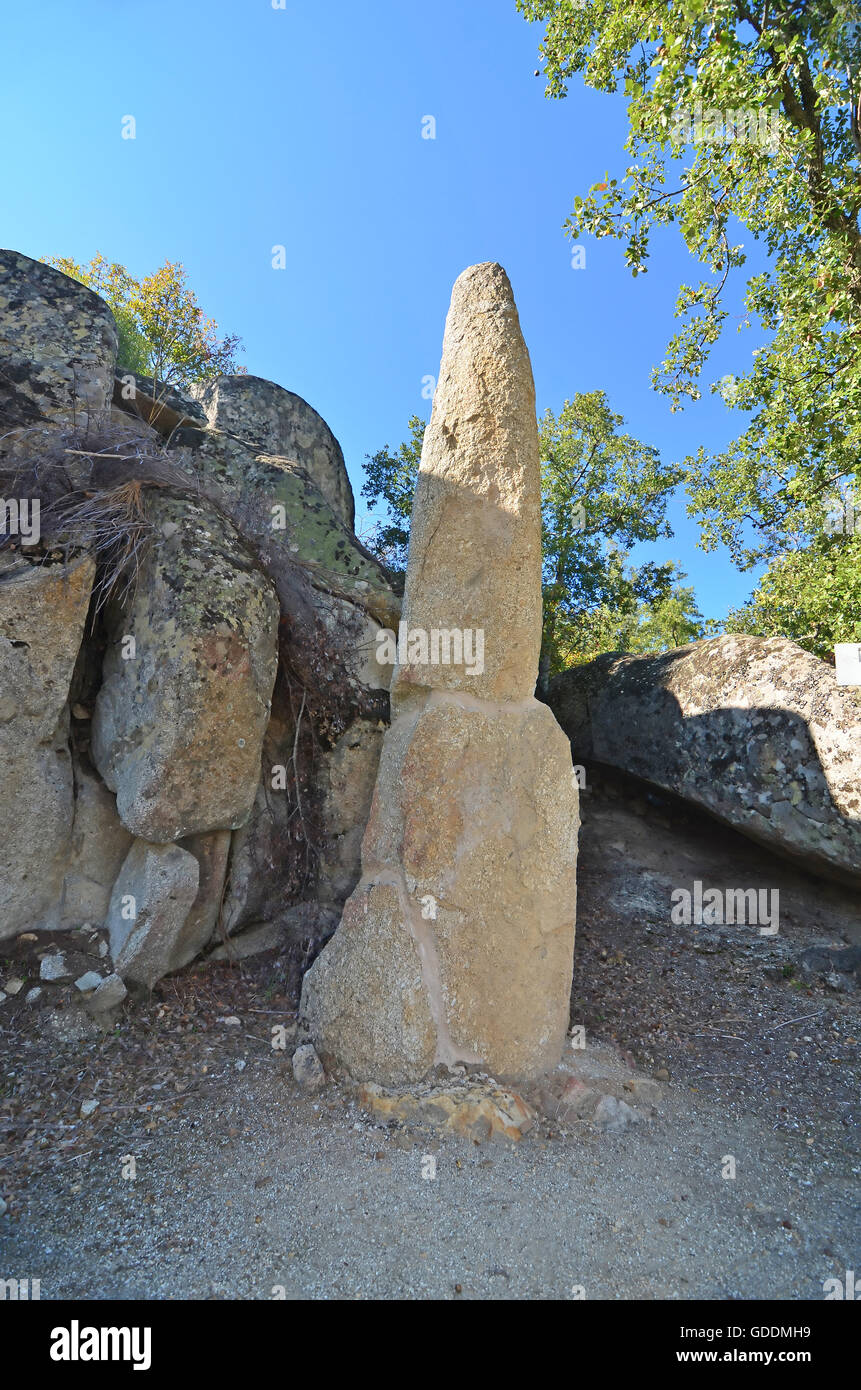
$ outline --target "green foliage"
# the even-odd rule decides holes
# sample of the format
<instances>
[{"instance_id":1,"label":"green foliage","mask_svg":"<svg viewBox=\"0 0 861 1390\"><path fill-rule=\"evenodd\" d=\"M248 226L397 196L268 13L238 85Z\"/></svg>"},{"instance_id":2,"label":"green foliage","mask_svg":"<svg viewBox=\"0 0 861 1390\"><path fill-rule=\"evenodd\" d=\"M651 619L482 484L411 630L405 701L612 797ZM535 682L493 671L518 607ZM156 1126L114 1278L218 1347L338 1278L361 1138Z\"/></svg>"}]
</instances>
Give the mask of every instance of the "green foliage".
<instances>
[{"instance_id":1,"label":"green foliage","mask_svg":"<svg viewBox=\"0 0 861 1390\"><path fill-rule=\"evenodd\" d=\"M187 287L184 266L167 261L154 273L138 281L120 263L110 263L98 252L86 266L65 257L49 258L48 263L92 289L109 303L115 318L119 334L118 365L153 378L162 385L183 386L218 375L245 370L236 365L235 354L241 343L236 335L219 339L216 321L205 318L193 292Z\"/></svg>"},{"instance_id":2,"label":"green foliage","mask_svg":"<svg viewBox=\"0 0 861 1390\"><path fill-rule=\"evenodd\" d=\"M724 625L726 631L764 636L785 636L821 658L830 659L837 642L861 642L861 536L822 537L805 549L788 553L772 561L750 600L740 609L731 611Z\"/></svg>"},{"instance_id":3,"label":"green foliage","mask_svg":"<svg viewBox=\"0 0 861 1390\"><path fill-rule=\"evenodd\" d=\"M702 638L707 631L697 607L693 587L680 585L684 574L671 566L673 583L669 590L653 602L628 603L624 606L613 608L606 603L583 614L575 630L575 642L571 647L560 650L555 669L564 669L570 665L583 664L603 652L612 651L639 653L665 651Z\"/></svg>"},{"instance_id":4,"label":"green foliage","mask_svg":"<svg viewBox=\"0 0 861 1390\"><path fill-rule=\"evenodd\" d=\"M565 402L557 418L549 409L538 423L542 466L543 577L544 615L542 650L542 677L606 648L605 615L612 614L611 624L627 616L635 621L638 603L655 603L669 593L675 573L672 563L658 566L648 562L634 569L626 563L630 546L672 535L666 519L666 498L682 477L679 467L662 464L658 451L623 432L624 418L611 410L603 391L592 391ZM596 627L601 636L601 645L595 647Z\"/></svg>"},{"instance_id":5,"label":"green foliage","mask_svg":"<svg viewBox=\"0 0 861 1390\"><path fill-rule=\"evenodd\" d=\"M676 584L666 597L651 605L641 605L638 614L638 625L632 634L630 644L626 649L633 652L661 651L685 645L703 637L705 629L702 616L698 610L693 587Z\"/></svg>"},{"instance_id":6,"label":"green foliage","mask_svg":"<svg viewBox=\"0 0 861 1390\"><path fill-rule=\"evenodd\" d=\"M143 375L154 375L150 370L150 349L144 334L138 328L131 313L119 307L114 307L113 312L118 331L118 351L117 360L118 366Z\"/></svg>"},{"instance_id":7,"label":"green foliage","mask_svg":"<svg viewBox=\"0 0 861 1390\"><path fill-rule=\"evenodd\" d=\"M639 0L516 0L526 19L548 24L542 50L550 97L562 98L575 75L600 92L623 89L628 99L630 165L616 177L605 176L575 201L567 233L617 237L634 276L645 272L653 228L674 223L691 255L707 269L699 284L681 285L675 312L683 322L653 380L677 408L701 396L701 378L730 312L725 291L732 275L747 260L742 246L731 241L731 220L737 219L769 255L771 268L748 279L742 328L758 326L767 342L737 375L710 387L748 418L729 449L688 460L691 512L700 519L706 549L725 543L741 568L776 558L797 545L815 544L822 535L826 496L835 485L861 479L861 170L861 21L851 0L680 0L673 4Z\"/></svg>"},{"instance_id":8,"label":"green foliage","mask_svg":"<svg viewBox=\"0 0 861 1390\"><path fill-rule=\"evenodd\" d=\"M603 392L594 390L565 402L557 417L548 410L539 423L542 473L543 585L544 606L542 677L602 650L621 648L616 634L638 629L640 606L670 601L679 576L672 563L659 566L649 562L633 569L627 562L628 547L671 535L666 518L666 497L679 481L681 469L663 464L656 450L623 431L624 418L612 411ZM409 538L409 522L425 426L415 415L410 421L410 438L394 453L387 447L368 457L362 495L372 506L382 501L387 510L387 520L378 524L371 544L380 558L392 568L404 568Z\"/></svg>"},{"instance_id":9,"label":"green foliage","mask_svg":"<svg viewBox=\"0 0 861 1390\"><path fill-rule=\"evenodd\" d=\"M387 445L373 455L366 456L365 470L366 478L360 493L373 506L382 501L386 504L388 520L377 523L369 544L374 552L389 569L402 572L406 566L409 538L409 521L420 460L425 424L420 417L413 415L409 421L410 438L393 454Z\"/></svg>"}]
</instances>

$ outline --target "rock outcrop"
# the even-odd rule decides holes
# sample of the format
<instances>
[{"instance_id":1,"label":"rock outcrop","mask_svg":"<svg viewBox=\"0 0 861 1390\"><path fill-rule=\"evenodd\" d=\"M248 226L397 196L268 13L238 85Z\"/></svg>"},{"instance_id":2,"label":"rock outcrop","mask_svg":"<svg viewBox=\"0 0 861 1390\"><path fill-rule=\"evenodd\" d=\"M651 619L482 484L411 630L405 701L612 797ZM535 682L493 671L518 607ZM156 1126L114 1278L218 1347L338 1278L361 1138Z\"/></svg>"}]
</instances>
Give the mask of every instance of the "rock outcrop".
<instances>
[{"instance_id":1,"label":"rock outcrop","mask_svg":"<svg viewBox=\"0 0 861 1390\"><path fill-rule=\"evenodd\" d=\"M293 460L305 471L340 521L350 530L355 521L353 497L340 445L324 420L303 398L269 381L247 374L224 375L202 384L194 393L213 429L231 434L255 446L257 452Z\"/></svg>"},{"instance_id":2,"label":"rock outcrop","mask_svg":"<svg viewBox=\"0 0 861 1390\"><path fill-rule=\"evenodd\" d=\"M168 387L116 363L117 335L111 311L97 295L58 271L14 252L0 252L0 497L41 504L41 530L0 535L0 749L4 762L4 793L0 800L0 933L110 924L117 973L142 989L230 933L273 926L266 939L299 938L300 959L329 933L360 873L359 855L388 709L389 668L374 662L379 625L397 623L401 603L387 572L352 532L353 500L340 447L325 422L301 397L255 377L224 377L193 390ZM138 902L133 919L122 914L124 898Z\"/></svg>"},{"instance_id":3,"label":"rock outcrop","mask_svg":"<svg viewBox=\"0 0 861 1390\"><path fill-rule=\"evenodd\" d=\"M174 844L158 845L136 840L129 851L114 885L107 918L111 951L117 974L125 982L146 990L171 970L187 962L180 945L183 928L197 896L199 884L199 867L194 855Z\"/></svg>"},{"instance_id":4,"label":"rock outcrop","mask_svg":"<svg viewBox=\"0 0 861 1390\"><path fill-rule=\"evenodd\" d=\"M109 418L117 343L116 325L108 305L93 292L51 267L10 250L0 250L0 390L1 454L25 443L35 450L40 425L73 425L84 435L96 429Z\"/></svg>"},{"instance_id":5,"label":"rock outcrop","mask_svg":"<svg viewBox=\"0 0 861 1390\"><path fill-rule=\"evenodd\" d=\"M132 837L117 815L115 798L95 772L73 758L74 815L68 861L63 884L61 927L68 929L105 921L113 885L132 843Z\"/></svg>"},{"instance_id":6,"label":"rock outcrop","mask_svg":"<svg viewBox=\"0 0 861 1390\"><path fill-rule=\"evenodd\" d=\"M354 617L338 631L332 649L345 654L340 677L354 681L358 709L377 705L377 718L356 717L325 741L311 739L309 717L301 712L301 692L296 690L291 698L285 678L278 681L263 749L263 773L248 822L233 835L228 889L223 904L223 926L230 935L254 923L279 918L296 890L301 845L295 839L304 819L313 819L316 882L314 896L323 905L337 907L337 916L361 875L361 842L368 820L388 711L386 693L392 669L380 667L373 661L374 646L365 634L378 629L367 617L351 609ZM291 781L295 793L294 747L298 726L302 766L308 770L299 780L299 798L285 794L285 781Z\"/></svg>"},{"instance_id":7,"label":"rock outcrop","mask_svg":"<svg viewBox=\"0 0 861 1390\"><path fill-rule=\"evenodd\" d=\"M118 367L115 371L112 405L125 425L132 414L168 439L180 428L198 428L208 426L207 414L199 400L174 386L159 382L148 376Z\"/></svg>"},{"instance_id":8,"label":"rock outcrop","mask_svg":"<svg viewBox=\"0 0 861 1390\"><path fill-rule=\"evenodd\" d=\"M852 885L861 882L861 693L836 685L834 669L785 639L727 635L654 656L606 655L556 676L549 685L548 703L570 739L575 763L599 762L629 772L694 803L767 847L797 859L812 871Z\"/></svg>"},{"instance_id":9,"label":"rock outcrop","mask_svg":"<svg viewBox=\"0 0 861 1390\"><path fill-rule=\"evenodd\" d=\"M345 522L337 515L305 469L293 459L262 453L256 446L223 431L184 428L177 431L172 456L196 489L221 510L253 547L259 562L274 581L285 614L302 605L301 577L318 593L333 595L358 606L381 624L397 623L401 603L393 593L390 578L378 560L364 548Z\"/></svg>"},{"instance_id":10,"label":"rock outcrop","mask_svg":"<svg viewBox=\"0 0 861 1390\"><path fill-rule=\"evenodd\" d=\"M189 963L214 939L219 939L217 931L224 897L232 838L230 829L219 829L206 833L189 836L180 841L180 845L198 861L198 886L197 893L174 943L170 968L174 970Z\"/></svg>"},{"instance_id":11,"label":"rock outcrop","mask_svg":"<svg viewBox=\"0 0 861 1390\"><path fill-rule=\"evenodd\" d=\"M568 1020L574 934L577 794L567 742L548 709L533 700L541 633L540 543L540 470L532 375L508 278L500 266L471 267L456 282L446 328L442 362L415 498L403 617L406 645L392 681L392 725L387 732L362 853L363 877L345 907L342 923L304 980L301 1015L323 1061L339 1065L360 1081L396 1086L422 1081L435 1064L479 1063L500 1078L537 1076L559 1061Z\"/></svg>"},{"instance_id":12,"label":"rock outcrop","mask_svg":"<svg viewBox=\"0 0 861 1390\"><path fill-rule=\"evenodd\" d=\"M155 536L139 572L132 601L112 618L102 686L96 702L92 734L92 756L107 786L116 793L119 817L133 835L158 843L243 824L250 813L260 775L260 757L276 673L279 608L273 586L260 571L237 532L203 504L159 496L150 500L147 517Z\"/></svg>"},{"instance_id":13,"label":"rock outcrop","mask_svg":"<svg viewBox=\"0 0 861 1390\"><path fill-rule=\"evenodd\" d=\"M3 770L0 798L0 939L37 926L56 927L61 918L63 879L73 857L72 832L75 804L75 788L68 740L70 683L84 630L95 566L87 554L64 563L37 564L8 551L0 551L0 764Z\"/></svg>"}]
</instances>

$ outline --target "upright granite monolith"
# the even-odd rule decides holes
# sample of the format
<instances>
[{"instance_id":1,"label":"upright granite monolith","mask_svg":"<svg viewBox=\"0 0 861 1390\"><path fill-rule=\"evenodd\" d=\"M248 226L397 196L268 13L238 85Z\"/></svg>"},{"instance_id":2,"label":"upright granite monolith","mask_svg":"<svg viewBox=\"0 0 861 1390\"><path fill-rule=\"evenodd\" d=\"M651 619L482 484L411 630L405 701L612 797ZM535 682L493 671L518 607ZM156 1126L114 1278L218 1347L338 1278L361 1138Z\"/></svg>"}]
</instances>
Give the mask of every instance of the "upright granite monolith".
<instances>
[{"instance_id":1,"label":"upright granite monolith","mask_svg":"<svg viewBox=\"0 0 861 1390\"><path fill-rule=\"evenodd\" d=\"M541 635L541 511L540 466L532 373L508 277L496 263L467 269L456 282L447 321L439 379L424 445L414 506L403 619L389 646L398 659L392 682L392 725L387 731L362 856L363 873L334 936L304 979L302 1018L324 1061L344 1068L357 1080L396 1086L422 1081L436 1064L478 1063L501 1079L528 1079L558 1063L567 1027L574 938L578 801L568 742L547 707L533 699Z\"/></svg>"}]
</instances>

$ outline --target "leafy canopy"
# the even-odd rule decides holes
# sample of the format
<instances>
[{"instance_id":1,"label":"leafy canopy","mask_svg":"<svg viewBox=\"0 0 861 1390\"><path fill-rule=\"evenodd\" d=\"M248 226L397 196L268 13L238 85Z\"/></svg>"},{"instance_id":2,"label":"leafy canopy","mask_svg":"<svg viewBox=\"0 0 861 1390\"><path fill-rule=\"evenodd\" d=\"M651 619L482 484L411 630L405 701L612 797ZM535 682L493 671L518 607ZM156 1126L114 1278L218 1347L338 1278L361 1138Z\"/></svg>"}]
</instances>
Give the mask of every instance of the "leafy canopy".
<instances>
[{"instance_id":1,"label":"leafy canopy","mask_svg":"<svg viewBox=\"0 0 861 1390\"><path fill-rule=\"evenodd\" d=\"M603 652L618 651L637 653L664 651L702 638L710 625L705 623L697 607L693 586L683 586L679 581L685 576L677 571L670 591L653 602L641 602L633 607L615 609L607 606L593 610L582 619L578 633L579 647L562 653L564 666L582 664Z\"/></svg>"},{"instance_id":2,"label":"leafy canopy","mask_svg":"<svg viewBox=\"0 0 861 1390\"><path fill-rule=\"evenodd\" d=\"M857 5L846 0L724 0L516 0L527 20L547 22L542 51L550 97L562 98L575 75L600 92L624 91L628 99L630 164L616 178L608 175L575 201L567 233L617 237L634 276L645 271L653 229L673 223L705 273L698 283L681 285L675 310L682 324L653 380L677 408L699 397L710 354L728 319L727 286L747 257L733 238L735 218L768 252L770 269L747 279L743 328L757 326L767 340L735 377L710 386L746 417L736 440L724 451L687 460L692 514L699 517L707 550L724 542L741 568L781 556L821 535L834 491L861 477L861 171L861 26ZM845 569L832 555L835 548L854 553L848 536L829 547L828 574ZM780 572L785 575L800 562L785 561Z\"/></svg>"},{"instance_id":3,"label":"leafy canopy","mask_svg":"<svg viewBox=\"0 0 861 1390\"><path fill-rule=\"evenodd\" d=\"M405 570L409 543L409 524L426 423L414 414L407 423L411 435L393 454L387 444L373 455L366 455L365 478L360 494L372 507L383 501L386 508L386 520L376 523L370 543L374 552L388 568L396 572Z\"/></svg>"},{"instance_id":4,"label":"leafy canopy","mask_svg":"<svg viewBox=\"0 0 861 1390\"><path fill-rule=\"evenodd\" d=\"M784 635L823 659L830 659L836 642L861 642L861 536L848 536L844 541L821 539L805 550L789 553L774 560L749 601L742 608L731 611L724 625L726 631L748 633L765 637Z\"/></svg>"},{"instance_id":5,"label":"leafy canopy","mask_svg":"<svg viewBox=\"0 0 861 1390\"><path fill-rule=\"evenodd\" d=\"M120 263L110 263L98 252L86 266L65 257L50 258L48 263L94 290L108 302L116 320L119 337L118 365L153 378L163 385L184 386L210 377L245 370L236 366L235 355L242 341L234 335L219 339L217 322L206 318L192 290L187 285L183 264L167 262L154 273L138 281Z\"/></svg>"},{"instance_id":6,"label":"leafy canopy","mask_svg":"<svg viewBox=\"0 0 861 1390\"><path fill-rule=\"evenodd\" d=\"M565 402L557 417L548 409L538 423L542 469L542 521L544 618L542 662L545 673L552 673L577 660L591 657L595 618L607 612L635 618L638 604L652 604L669 595L677 575L672 562L659 566L649 561L636 568L627 565L627 553L634 544L672 535L666 516L667 497L681 479L679 467L662 463L657 450L623 431L624 418L611 410L604 392L596 389Z\"/></svg>"}]
</instances>

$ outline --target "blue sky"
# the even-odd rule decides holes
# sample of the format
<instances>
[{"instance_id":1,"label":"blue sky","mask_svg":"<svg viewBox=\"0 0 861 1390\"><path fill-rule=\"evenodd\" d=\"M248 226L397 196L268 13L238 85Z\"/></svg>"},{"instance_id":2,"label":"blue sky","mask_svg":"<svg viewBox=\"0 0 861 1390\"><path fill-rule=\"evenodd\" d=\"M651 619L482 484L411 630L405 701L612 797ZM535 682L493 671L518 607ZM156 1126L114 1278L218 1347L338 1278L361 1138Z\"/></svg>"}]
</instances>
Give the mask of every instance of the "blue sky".
<instances>
[{"instance_id":1,"label":"blue sky","mask_svg":"<svg viewBox=\"0 0 861 1390\"><path fill-rule=\"evenodd\" d=\"M509 0L328 0L326 5L290 0L282 11L267 0L39 0L4 12L2 243L32 256L63 254L85 261L97 250L143 275L167 259L183 261L205 311L244 340L247 369L298 392L322 413L342 443L358 503L364 455L405 438L410 414L428 415L421 380L438 369L445 313L454 279L470 263L497 259L510 274L534 368L539 409L557 408L576 391L603 388L631 431L675 460L705 444L716 449L736 434L739 420L714 396L677 416L650 387L649 375L673 330L672 308L680 278L697 278L678 238L671 232L654 244L649 273L633 281L616 241L586 242L586 269L571 269L571 247L561 230L575 194L626 164L624 102L576 88L564 102L548 102L536 70L540 28L526 24ZM647 553L681 562L707 616L719 616L750 593L752 576L736 572L725 552L703 553L681 497L670 507L675 536ZM747 366L756 339L731 332L715 358L710 380ZM271 268L272 246L286 246L286 270ZM121 139L122 118L135 116L136 139ZM422 139L422 117L435 117L436 139Z\"/></svg>"}]
</instances>

